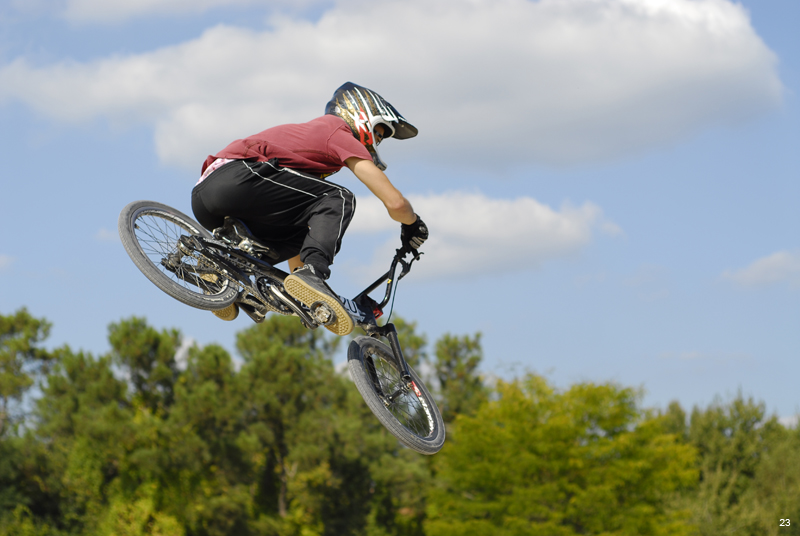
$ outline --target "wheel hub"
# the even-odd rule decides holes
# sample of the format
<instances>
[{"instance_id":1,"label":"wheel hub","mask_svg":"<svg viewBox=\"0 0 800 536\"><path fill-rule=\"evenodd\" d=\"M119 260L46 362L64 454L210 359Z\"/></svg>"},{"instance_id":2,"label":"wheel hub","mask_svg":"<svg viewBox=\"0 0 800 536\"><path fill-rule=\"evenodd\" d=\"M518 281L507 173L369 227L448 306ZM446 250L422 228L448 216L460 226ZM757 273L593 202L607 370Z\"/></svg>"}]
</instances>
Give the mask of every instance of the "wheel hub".
<instances>
[{"instance_id":1,"label":"wheel hub","mask_svg":"<svg viewBox=\"0 0 800 536\"><path fill-rule=\"evenodd\" d=\"M189 246L188 246L182 239L177 242L177 249L182 253L187 256L191 256L193 252Z\"/></svg>"}]
</instances>

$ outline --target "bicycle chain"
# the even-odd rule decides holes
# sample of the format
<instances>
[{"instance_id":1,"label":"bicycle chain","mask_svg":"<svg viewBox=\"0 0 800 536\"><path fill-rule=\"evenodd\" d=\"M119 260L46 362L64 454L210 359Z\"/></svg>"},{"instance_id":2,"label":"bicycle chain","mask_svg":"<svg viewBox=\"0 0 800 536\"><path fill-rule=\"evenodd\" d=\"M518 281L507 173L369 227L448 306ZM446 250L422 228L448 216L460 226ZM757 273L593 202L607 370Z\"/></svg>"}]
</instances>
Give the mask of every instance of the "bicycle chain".
<instances>
[{"instance_id":1,"label":"bicycle chain","mask_svg":"<svg viewBox=\"0 0 800 536\"><path fill-rule=\"evenodd\" d=\"M238 287L250 290L243 298L244 303L252 306L266 309L266 312L274 312L286 316L295 316L294 312L282 303L274 304L268 297L264 296L264 293L256 282L255 290L259 291L258 295L254 295L251 288L246 287L237 279L228 274L222 273L229 281L234 282ZM245 273L252 272L256 273L259 271L252 264L234 257L228 257L225 259L238 269ZM220 273L218 264L214 263L218 274ZM259 303L252 303L252 299ZM273 284L271 279L269 284Z\"/></svg>"}]
</instances>

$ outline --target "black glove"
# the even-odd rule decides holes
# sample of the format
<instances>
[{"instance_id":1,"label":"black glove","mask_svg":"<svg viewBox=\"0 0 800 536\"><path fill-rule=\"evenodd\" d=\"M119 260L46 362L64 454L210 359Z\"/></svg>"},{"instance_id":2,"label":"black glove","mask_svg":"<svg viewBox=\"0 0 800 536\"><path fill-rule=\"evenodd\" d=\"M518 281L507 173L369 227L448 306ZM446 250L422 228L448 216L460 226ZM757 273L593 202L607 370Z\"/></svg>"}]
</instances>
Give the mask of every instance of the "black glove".
<instances>
[{"instance_id":1,"label":"black glove","mask_svg":"<svg viewBox=\"0 0 800 536\"><path fill-rule=\"evenodd\" d=\"M418 215L415 214L417 218L415 222L411 225L401 224L401 241L404 249L410 252L414 252L426 241L429 236L428 228Z\"/></svg>"}]
</instances>

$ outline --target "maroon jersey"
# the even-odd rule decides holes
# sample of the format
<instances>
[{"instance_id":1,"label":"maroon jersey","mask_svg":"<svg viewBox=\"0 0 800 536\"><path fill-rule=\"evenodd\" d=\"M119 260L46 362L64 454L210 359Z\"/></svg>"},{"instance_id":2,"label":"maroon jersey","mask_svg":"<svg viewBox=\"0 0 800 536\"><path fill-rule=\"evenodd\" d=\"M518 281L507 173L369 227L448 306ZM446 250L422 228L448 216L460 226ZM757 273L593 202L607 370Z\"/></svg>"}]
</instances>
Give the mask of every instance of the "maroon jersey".
<instances>
[{"instance_id":1,"label":"maroon jersey","mask_svg":"<svg viewBox=\"0 0 800 536\"><path fill-rule=\"evenodd\" d=\"M201 173L217 158L240 159L256 158L257 161L267 161L277 157L279 166L319 175L326 175L337 171L344 167L346 158L355 157L371 161L372 157L365 147L354 137L350 128L343 119L332 115L326 115L305 123L280 125L243 139L234 141L216 155L208 157L203 165Z\"/></svg>"}]
</instances>

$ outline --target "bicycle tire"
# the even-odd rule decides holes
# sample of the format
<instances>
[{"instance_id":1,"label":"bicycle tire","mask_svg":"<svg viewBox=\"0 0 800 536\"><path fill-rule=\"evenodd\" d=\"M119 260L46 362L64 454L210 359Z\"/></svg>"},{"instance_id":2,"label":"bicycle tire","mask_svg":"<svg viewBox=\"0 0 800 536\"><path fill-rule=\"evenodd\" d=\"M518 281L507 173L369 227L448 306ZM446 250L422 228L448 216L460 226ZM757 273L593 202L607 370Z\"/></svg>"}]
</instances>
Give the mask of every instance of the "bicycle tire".
<instances>
[{"instance_id":1,"label":"bicycle tire","mask_svg":"<svg viewBox=\"0 0 800 536\"><path fill-rule=\"evenodd\" d=\"M397 401L386 405L381 398L378 389L385 394L394 393L401 385L401 374L389 346L371 337L359 336L352 341L348 349L348 366L355 385L368 406L384 427L404 445L420 454L431 455L437 453L443 446L445 438L445 427L439 410L431 395L417 374L410 369L411 377L415 388L398 397Z\"/></svg>"},{"instance_id":2,"label":"bicycle tire","mask_svg":"<svg viewBox=\"0 0 800 536\"><path fill-rule=\"evenodd\" d=\"M202 268L197 264L203 262L205 258L183 255L177 248L178 239L184 234L201 236L211 239L211 234L196 222L181 212L161 203L149 201L136 201L127 205L119 215L118 229L122 244L133 262L146 277L161 290L184 304L203 310L220 310L231 305L238 296L238 287L222 275L207 274L209 268ZM180 263L171 270L167 268L166 258L180 258ZM211 280L206 280L196 275L204 270Z\"/></svg>"}]
</instances>

